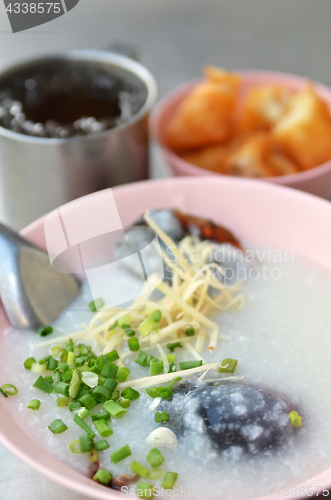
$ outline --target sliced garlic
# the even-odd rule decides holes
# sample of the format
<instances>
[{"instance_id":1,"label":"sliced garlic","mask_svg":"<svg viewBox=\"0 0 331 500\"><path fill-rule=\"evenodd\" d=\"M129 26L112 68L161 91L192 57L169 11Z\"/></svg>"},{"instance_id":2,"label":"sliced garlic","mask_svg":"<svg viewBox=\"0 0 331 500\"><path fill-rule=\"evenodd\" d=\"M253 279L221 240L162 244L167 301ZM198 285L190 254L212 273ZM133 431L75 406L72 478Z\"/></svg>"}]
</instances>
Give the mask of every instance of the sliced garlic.
<instances>
[{"instance_id":1,"label":"sliced garlic","mask_svg":"<svg viewBox=\"0 0 331 500\"><path fill-rule=\"evenodd\" d=\"M87 385L92 388L97 386L98 384L98 376L96 373L90 372L83 372L82 375L82 381Z\"/></svg>"},{"instance_id":2,"label":"sliced garlic","mask_svg":"<svg viewBox=\"0 0 331 500\"><path fill-rule=\"evenodd\" d=\"M173 450L177 448L178 444L177 438L173 431L165 427L161 427L156 429L147 437L146 442L150 447L164 446Z\"/></svg>"}]
</instances>

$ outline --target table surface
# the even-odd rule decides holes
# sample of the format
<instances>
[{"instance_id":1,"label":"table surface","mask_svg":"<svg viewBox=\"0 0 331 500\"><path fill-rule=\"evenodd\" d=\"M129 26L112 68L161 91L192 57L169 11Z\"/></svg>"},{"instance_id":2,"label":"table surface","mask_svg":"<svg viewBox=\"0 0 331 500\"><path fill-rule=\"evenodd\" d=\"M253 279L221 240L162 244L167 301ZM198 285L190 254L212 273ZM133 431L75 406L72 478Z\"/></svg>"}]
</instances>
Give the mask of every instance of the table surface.
<instances>
[{"instance_id":1,"label":"table surface","mask_svg":"<svg viewBox=\"0 0 331 500\"><path fill-rule=\"evenodd\" d=\"M202 65L206 62L232 69L266 69L297 73L331 86L331 78L329 48L331 44L330 20L331 16L331 2L326 0L249 0L122 0L82 0L71 12L49 24L21 33L13 34L1 1L0 14L0 68L26 56L56 50L74 48L102 48L115 41L129 42L137 47L140 59L154 74L158 82L160 96L182 83L200 75ZM58 500L87 500L87 498L59 486L26 465L0 445L0 500ZM168 175L153 151L153 164L152 175L158 177Z\"/></svg>"}]
</instances>

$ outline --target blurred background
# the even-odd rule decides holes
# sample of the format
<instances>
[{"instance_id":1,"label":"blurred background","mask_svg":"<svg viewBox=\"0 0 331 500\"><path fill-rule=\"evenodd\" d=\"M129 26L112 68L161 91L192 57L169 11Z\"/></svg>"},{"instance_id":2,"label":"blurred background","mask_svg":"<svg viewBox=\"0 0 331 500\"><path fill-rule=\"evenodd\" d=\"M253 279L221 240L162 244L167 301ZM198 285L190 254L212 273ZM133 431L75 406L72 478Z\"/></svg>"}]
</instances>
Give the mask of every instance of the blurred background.
<instances>
[{"instance_id":1,"label":"blurred background","mask_svg":"<svg viewBox=\"0 0 331 500\"><path fill-rule=\"evenodd\" d=\"M158 83L160 97L178 85L200 75L202 65L206 62L224 67L230 70L245 69L266 69L289 72L305 76L331 86L330 52L331 40L331 0L124 0L80 0L79 4L67 14L49 23L25 32L13 34L4 9L0 9L0 69L28 56L64 49L82 48L99 49L115 42L125 42L135 45L140 60L154 75ZM85 498L56 485L20 461L0 445L0 500L32 500L39 499L85 500ZM153 175L161 175L154 160Z\"/></svg>"},{"instance_id":2,"label":"blurred background","mask_svg":"<svg viewBox=\"0 0 331 500\"><path fill-rule=\"evenodd\" d=\"M12 34L5 11L1 8L0 29L0 68L28 55L44 53L52 50L80 48L102 48L114 41L129 42L136 45L141 62L147 66L157 79L160 97L179 84L200 75L202 65L207 62L230 69L268 69L290 72L306 76L330 85L331 81L329 50L331 43L331 3L326 0L129 0L80 0L79 4L67 14L51 22L24 32Z\"/></svg>"}]
</instances>

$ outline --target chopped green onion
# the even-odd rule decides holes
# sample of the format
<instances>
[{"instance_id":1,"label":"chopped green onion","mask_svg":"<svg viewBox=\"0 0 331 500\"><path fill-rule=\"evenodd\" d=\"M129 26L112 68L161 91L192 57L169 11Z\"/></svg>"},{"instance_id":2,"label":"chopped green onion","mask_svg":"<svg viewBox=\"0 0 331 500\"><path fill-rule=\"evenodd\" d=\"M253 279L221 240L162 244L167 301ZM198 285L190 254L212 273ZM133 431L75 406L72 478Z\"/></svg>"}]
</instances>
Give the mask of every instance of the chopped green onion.
<instances>
[{"instance_id":1,"label":"chopped green onion","mask_svg":"<svg viewBox=\"0 0 331 500\"><path fill-rule=\"evenodd\" d=\"M40 375L33 385L33 387L35 387L49 394L53 391L53 386L46 380Z\"/></svg>"},{"instance_id":2,"label":"chopped green onion","mask_svg":"<svg viewBox=\"0 0 331 500\"><path fill-rule=\"evenodd\" d=\"M103 451L109 448L109 445L107 441L105 440L100 440L94 443L94 445L95 449L100 452L101 451Z\"/></svg>"},{"instance_id":3,"label":"chopped green onion","mask_svg":"<svg viewBox=\"0 0 331 500\"><path fill-rule=\"evenodd\" d=\"M118 403L124 408L126 408L130 406L130 400L122 397L120 399L119 397Z\"/></svg>"},{"instance_id":4,"label":"chopped green onion","mask_svg":"<svg viewBox=\"0 0 331 500\"><path fill-rule=\"evenodd\" d=\"M153 387L155 388L146 389L147 394L153 398L157 397L161 397L163 399L169 399L172 395L172 390L167 387Z\"/></svg>"},{"instance_id":5,"label":"chopped green onion","mask_svg":"<svg viewBox=\"0 0 331 500\"><path fill-rule=\"evenodd\" d=\"M144 337L148 335L153 331L158 331L158 322L154 320L152 316L151 316L145 320L140 324L138 328L142 336Z\"/></svg>"},{"instance_id":6,"label":"chopped green onion","mask_svg":"<svg viewBox=\"0 0 331 500\"><path fill-rule=\"evenodd\" d=\"M33 363L35 363L35 358L31 357L27 359L26 359L24 363L24 367L29 370L31 369Z\"/></svg>"},{"instance_id":7,"label":"chopped green onion","mask_svg":"<svg viewBox=\"0 0 331 500\"><path fill-rule=\"evenodd\" d=\"M88 409L87 408L83 408L78 411L79 418L83 419L90 415L90 413Z\"/></svg>"},{"instance_id":8,"label":"chopped green onion","mask_svg":"<svg viewBox=\"0 0 331 500\"><path fill-rule=\"evenodd\" d=\"M155 310L151 315L151 317L154 321L159 322L160 322L162 315L160 310Z\"/></svg>"},{"instance_id":9,"label":"chopped green onion","mask_svg":"<svg viewBox=\"0 0 331 500\"><path fill-rule=\"evenodd\" d=\"M122 460L131 455L131 451L129 445L127 444L125 445L114 452L110 454L111 461L115 464Z\"/></svg>"},{"instance_id":10,"label":"chopped green onion","mask_svg":"<svg viewBox=\"0 0 331 500\"><path fill-rule=\"evenodd\" d=\"M110 399L111 397L111 393L109 390L102 386L97 386L93 388L92 392L93 396L97 398L98 400L99 401L104 402Z\"/></svg>"},{"instance_id":11,"label":"chopped green onion","mask_svg":"<svg viewBox=\"0 0 331 500\"><path fill-rule=\"evenodd\" d=\"M76 347L77 354L80 356L84 355L84 356L89 354L91 351L91 347L87 345L83 344L78 344ZM71 350L70 348L69 350Z\"/></svg>"},{"instance_id":12,"label":"chopped green onion","mask_svg":"<svg viewBox=\"0 0 331 500\"><path fill-rule=\"evenodd\" d=\"M149 469L148 469L136 461L133 461L130 466L131 470L136 473L140 476L144 478L146 478L149 474Z\"/></svg>"},{"instance_id":13,"label":"chopped green onion","mask_svg":"<svg viewBox=\"0 0 331 500\"><path fill-rule=\"evenodd\" d=\"M81 406L82 405L78 402L70 402L68 406L69 407L69 411L73 411L78 410Z\"/></svg>"},{"instance_id":14,"label":"chopped green onion","mask_svg":"<svg viewBox=\"0 0 331 500\"><path fill-rule=\"evenodd\" d=\"M113 432L106 422L106 420L95 420L94 423L96 429L101 436L102 437L108 437L113 434Z\"/></svg>"},{"instance_id":15,"label":"chopped green onion","mask_svg":"<svg viewBox=\"0 0 331 500\"><path fill-rule=\"evenodd\" d=\"M67 430L69 428L59 419L55 419L48 427L50 431L54 434L59 434Z\"/></svg>"},{"instance_id":16,"label":"chopped green onion","mask_svg":"<svg viewBox=\"0 0 331 500\"><path fill-rule=\"evenodd\" d=\"M192 327L190 327L185 330L185 334L188 336L194 336L195 334L195 329Z\"/></svg>"},{"instance_id":17,"label":"chopped green onion","mask_svg":"<svg viewBox=\"0 0 331 500\"><path fill-rule=\"evenodd\" d=\"M75 365L76 367L81 366L83 366L85 364L86 360L85 356L76 356L75 359Z\"/></svg>"},{"instance_id":18,"label":"chopped green onion","mask_svg":"<svg viewBox=\"0 0 331 500\"><path fill-rule=\"evenodd\" d=\"M118 366L107 359L107 360L101 371L101 375L105 376L107 378L111 378L115 379L118 371Z\"/></svg>"},{"instance_id":19,"label":"chopped green onion","mask_svg":"<svg viewBox=\"0 0 331 500\"><path fill-rule=\"evenodd\" d=\"M95 463L97 462L99 457L98 452L94 449L92 449L92 450L88 452L88 457L89 461L93 462L91 463Z\"/></svg>"},{"instance_id":20,"label":"chopped green onion","mask_svg":"<svg viewBox=\"0 0 331 500\"><path fill-rule=\"evenodd\" d=\"M109 331L116 328L118 325L118 321L113 322L115 323L107 330Z\"/></svg>"},{"instance_id":21,"label":"chopped green onion","mask_svg":"<svg viewBox=\"0 0 331 500\"><path fill-rule=\"evenodd\" d=\"M109 378L104 382L103 387L106 389L111 393L114 391L117 385L117 381L113 378Z\"/></svg>"},{"instance_id":22,"label":"chopped green onion","mask_svg":"<svg viewBox=\"0 0 331 500\"><path fill-rule=\"evenodd\" d=\"M52 356L50 355L48 355L45 357L40 360L39 359L39 364L42 365L49 361L49 358L50 360Z\"/></svg>"},{"instance_id":23,"label":"chopped green onion","mask_svg":"<svg viewBox=\"0 0 331 500\"><path fill-rule=\"evenodd\" d=\"M163 361L159 358L156 357L152 359L150 363L150 367L149 374L152 376L158 375L162 373L163 369Z\"/></svg>"},{"instance_id":24,"label":"chopped green onion","mask_svg":"<svg viewBox=\"0 0 331 500\"><path fill-rule=\"evenodd\" d=\"M176 377L174 378L170 381L168 385L169 389L173 390L172 389L172 387L175 381L176 382L182 380L182 377Z\"/></svg>"},{"instance_id":25,"label":"chopped green onion","mask_svg":"<svg viewBox=\"0 0 331 500\"><path fill-rule=\"evenodd\" d=\"M77 413L74 418L75 423L81 427L87 434L91 434L93 437L95 434L92 430L81 418Z\"/></svg>"},{"instance_id":26,"label":"chopped green onion","mask_svg":"<svg viewBox=\"0 0 331 500\"><path fill-rule=\"evenodd\" d=\"M55 384L62 381L61 374L61 373L56 371L55 370L54 377Z\"/></svg>"},{"instance_id":27,"label":"chopped green onion","mask_svg":"<svg viewBox=\"0 0 331 500\"><path fill-rule=\"evenodd\" d=\"M162 422L169 421L169 416L167 412L163 412L157 411L155 414L155 422L159 423Z\"/></svg>"},{"instance_id":28,"label":"chopped green onion","mask_svg":"<svg viewBox=\"0 0 331 500\"><path fill-rule=\"evenodd\" d=\"M111 399L115 401L119 399L119 396L120 394L118 390L114 391L113 391L111 395Z\"/></svg>"},{"instance_id":29,"label":"chopped green onion","mask_svg":"<svg viewBox=\"0 0 331 500\"><path fill-rule=\"evenodd\" d=\"M172 373L177 371L176 367L174 362L170 362L169 366L169 370L168 373Z\"/></svg>"},{"instance_id":30,"label":"chopped green onion","mask_svg":"<svg viewBox=\"0 0 331 500\"><path fill-rule=\"evenodd\" d=\"M177 473L171 472L166 472L162 482L161 487L167 490L170 489L172 489L177 479L178 475Z\"/></svg>"},{"instance_id":31,"label":"chopped green onion","mask_svg":"<svg viewBox=\"0 0 331 500\"><path fill-rule=\"evenodd\" d=\"M56 357L60 356L63 350L63 348L58 346L53 346L51 349L51 354Z\"/></svg>"},{"instance_id":32,"label":"chopped green onion","mask_svg":"<svg viewBox=\"0 0 331 500\"><path fill-rule=\"evenodd\" d=\"M70 351L68 352L67 361L68 365L74 366L75 360L75 353Z\"/></svg>"},{"instance_id":33,"label":"chopped green onion","mask_svg":"<svg viewBox=\"0 0 331 500\"><path fill-rule=\"evenodd\" d=\"M116 402L111 400L104 403L103 408L111 415L116 418L122 418L127 412L128 411Z\"/></svg>"},{"instance_id":34,"label":"chopped green onion","mask_svg":"<svg viewBox=\"0 0 331 500\"><path fill-rule=\"evenodd\" d=\"M45 378L45 380L51 384L55 383L54 382L54 380L52 376L50 375L46 375Z\"/></svg>"},{"instance_id":35,"label":"chopped green onion","mask_svg":"<svg viewBox=\"0 0 331 500\"><path fill-rule=\"evenodd\" d=\"M161 469L159 468L153 468L149 473L149 479L154 480L160 477L163 473Z\"/></svg>"},{"instance_id":36,"label":"chopped green onion","mask_svg":"<svg viewBox=\"0 0 331 500\"><path fill-rule=\"evenodd\" d=\"M129 329L130 329L130 325L129 324L125 324L125 323L121 325L122 329L126 330Z\"/></svg>"},{"instance_id":37,"label":"chopped green onion","mask_svg":"<svg viewBox=\"0 0 331 500\"><path fill-rule=\"evenodd\" d=\"M99 298L94 301L91 301L88 305L89 309L93 312L98 312L96 311L103 308L105 304L102 298Z\"/></svg>"},{"instance_id":38,"label":"chopped green onion","mask_svg":"<svg viewBox=\"0 0 331 500\"><path fill-rule=\"evenodd\" d=\"M221 365L218 370L218 372L223 373L234 373L235 370L238 362L239 361L234 359L228 358L227 358L223 360Z\"/></svg>"},{"instance_id":39,"label":"chopped green onion","mask_svg":"<svg viewBox=\"0 0 331 500\"><path fill-rule=\"evenodd\" d=\"M73 375L73 369L70 370L62 373L60 372L56 372L61 374L61 380L69 383L70 382L71 382Z\"/></svg>"},{"instance_id":40,"label":"chopped green onion","mask_svg":"<svg viewBox=\"0 0 331 500\"><path fill-rule=\"evenodd\" d=\"M108 360L108 358L104 355L100 355L97 359L96 361L91 368L91 371L99 374L104 367Z\"/></svg>"},{"instance_id":41,"label":"chopped green onion","mask_svg":"<svg viewBox=\"0 0 331 500\"><path fill-rule=\"evenodd\" d=\"M66 361L61 361L61 362L58 367L57 367L55 371L61 373L61 374L63 373L67 373L65 372L69 371L69 367L68 363L64 362Z\"/></svg>"},{"instance_id":42,"label":"chopped green onion","mask_svg":"<svg viewBox=\"0 0 331 500\"><path fill-rule=\"evenodd\" d=\"M41 403L38 399L34 399L32 400L28 403L27 408L34 410L39 410Z\"/></svg>"},{"instance_id":43,"label":"chopped green onion","mask_svg":"<svg viewBox=\"0 0 331 500\"><path fill-rule=\"evenodd\" d=\"M75 365L80 373L94 373L91 370L91 368L93 367L93 363L91 366L88 364L84 362L82 365L77 366L76 360L78 359L76 357L75 364ZM91 360L91 362L93 361L95 360Z\"/></svg>"},{"instance_id":44,"label":"chopped green onion","mask_svg":"<svg viewBox=\"0 0 331 500\"><path fill-rule=\"evenodd\" d=\"M80 447L81 452L84 453L91 451L93 446L93 436L90 434L85 433L79 437Z\"/></svg>"},{"instance_id":45,"label":"chopped green onion","mask_svg":"<svg viewBox=\"0 0 331 500\"><path fill-rule=\"evenodd\" d=\"M69 371L69 365L65 362L61 362L61 364L57 367L56 372L60 372L62 374L68 371Z\"/></svg>"},{"instance_id":46,"label":"chopped green onion","mask_svg":"<svg viewBox=\"0 0 331 500\"><path fill-rule=\"evenodd\" d=\"M69 354L69 352L73 352L74 350L74 344L72 339L70 338L67 342L65 348L68 352Z\"/></svg>"},{"instance_id":47,"label":"chopped green onion","mask_svg":"<svg viewBox=\"0 0 331 500\"><path fill-rule=\"evenodd\" d=\"M132 401L138 399L140 395L138 391L135 390L130 387L126 387L126 388L122 390L121 396Z\"/></svg>"},{"instance_id":48,"label":"chopped green onion","mask_svg":"<svg viewBox=\"0 0 331 500\"><path fill-rule=\"evenodd\" d=\"M81 397L80 397L79 401L89 410L93 407L97 405L97 403L93 396L91 394L87 393L88 394L85 394Z\"/></svg>"},{"instance_id":49,"label":"chopped green onion","mask_svg":"<svg viewBox=\"0 0 331 500\"><path fill-rule=\"evenodd\" d=\"M73 375L73 370L71 370L61 374L61 381L68 383L70 383L72 379ZM70 387L69 388L70 390Z\"/></svg>"},{"instance_id":50,"label":"chopped green onion","mask_svg":"<svg viewBox=\"0 0 331 500\"><path fill-rule=\"evenodd\" d=\"M75 400L79 400L80 398L86 394L90 393L89 392L85 387L81 387L77 397Z\"/></svg>"},{"instance_id":51,"label":"chopped green onion","mask_svg":"<svg viewBox=\"0 0 331 500\"><path fill-rule=\"evenodd\" d=\"M176 361L177 357L177 355L175 354L170 354L166 355L166 356L169 363L174 363Z\"/></svg>"},{"instance_id":52,"label":"chopped green onion","mask_svg":"<svg viewBox=\"0 0 331 500\"><path fill-rule=\"evenodd\" d=\"M37 334L38 334L42 337L44 337L52 333L53 333L53 328L50 326L45 326L43 327L42 327L37 330Z\"/></svg>"},{"instance_id":53,"label":"chopped green onion","mask_svg":"<svg viewBox=\"0 0 331 500\"><path fill-rule=\"evenodd\" d=\"M97 481L102 484L107 486L110 482L112 478L112 474L109 472L103 469L99 468L97 472L93 477L93 481Z\"/></svg>"},{"instance_id":54,"label":"chopped green onion","mask_svg":"<svg viewBox=\"0 0 331 500\"><path fill-rule=\"evenodd\" d=\"M91 367L93 367L93 363L90 367L87 363L80 364L79 367L77 363L77 359L76 357L75 364L75 365L79 371L79 372L84 373L85 373L91 372ZM91 362L93 361L95 360L91 360Z\"/></svg>"},{"instance_id":55,"label":"chopped green onion","mask_svg":"<svg viewBox=\"0 0 331 500\"><path fill-rule=\"evenodd\" d=\"M153 398L160 397L160 396L157 390L157 387L153 388L150 388L146 389L147 394L151 397Z\"/></svg>"},{"instance_id":56,"label":"chopped green onion","mask_svg":"<svg viewBox=\"0 0 331 500\"><path fill-rule=\"evenodd\" d=\"M129 328L127 329L126 330L126 334L130 337L131 337L135 336L135 331L133 329Z\"/></svg>"},{"instance_id":57,"label":"chopped green onion","mask_svg":"<svg viewBox=\"0 0 331 500\"><path fill-rule=\"evenodd\" d=\"M135 362L141 365L142 366L147 366L146 363L146 362L148 355L143 351L141 349L135 359ZM153 358L152 356L151 358Z\"/></svg>"},{"instance_id":58,"label":"chopped green onion","mask_svg":"<svg viewBox=\"0 0 331 500\"><path fill-rule=\"evenodd\" d=\"M141 498L148 499L148 500L153 498L154 496L154 490L153 486L149 484L144 481L139 481L136 488L136 496Z\"/></svg>"},{"instance_id":59,"label":"chopped green onion","mask_svg":"<svg viewBox=\"0 0 331 500\"><path fill-rule=\"evenodd\" d=\"M147 461L148 461L152 468L155 468L161 466L164 461L164 458L160 452L157 448L152 448L148 453L146 456Z\"/></svg>"},{"instance_id":60,"label":"chopped green onion","mask_svg":"<svg viewBox=\"0 0 331 500\"><path fill-rule=\"evenodd\" d=\"M149 367L152 360L153 360L153 356L151 355L147 355L143 365L145 367Z\"/></svg>"},{"instance_id":61,"label":"chopped green onion","mask_svg":"<svg viewBox=\"0 0 331 500\"><path fill-rule=\"evenodd\" d=\"M18 394L18 390L17 389L14 385L10 384L3 384L0 388L1 393L6 397L10 396L14 396Z\"/></svg>"},{"instance_id":62,"label":"chopped green onion","mask_svg":"<svg viewBox=\"0 0 331 500\"><path fill-rule=\"evenodd\" d=\"M77 397L80 389L81 381L81 374L78 370L74 370L72 376L69 387L69 396L74 399Z\"/></svg>"},{"instance_id":63,"label":"chopped green onion","mask_svg":"<svg viewBox=\"0 0 331 500\"><path fill-rule=\"evenodd\" d=\"M57 382L54 387L54 391L67 397L69 394L69 384L61 381L62 382Z\"/></svg>"},{"instance_id":64,"label":"chopped green onion","mask_svg":"<svg viewBox=\"0 0 331 500\"><path fill-rule=\"evenodd\" d=\"M98 414L93 414L92 417L92 421L103 420L110 420L110 414L106 411L104 411Z\"/></svg>"},{"instance_id":65,"label":"chopped green onion","mask_svg":"<svg viewBox=\"0 0 331 500\"><path fill-rule=\"evenodd\" d=\"M181 370L185 370L194 368L202 366L203 361L201 360L195 360L191 361L184 361L180 363L180 368Z\"/></svg>"},{"instance_id":66,"label":"chopped green onion","mask_svg":"<svg viewBox=\"0 0 331 500\"><path fill-rule=\"evenodd\" d=\"M107 379L106 378L106 377L103 376L99 374L97 374L98 380L97 385L101 387L101 385L102 387ZM89 372L92 373L94 372Z\"/></svg>"},{"instance_id":67,"label":"chopped green onion","mask_svg":"<svg viewBox=\"0 0 331 500\"><path fill-rule=\"evenodd\" d=\"M61 397L57 398L57 406L60 408L68 406L68 402L69 402L67 397Z\"/></svg>"},{"instance_id":68,"label":"chopped green onion","mask_svg":"<svg viewBox=\"0 0 331 500\"><path fill-rule=\"evenodd\" d=\"M69 447L70 451L76 454L80 453L81 452L80 445L80 441L78 440L74 440L73 442L69 444Z\"/></svg>"},{"instance_id":69,"label":"chopped green onion","mask_svg":"<svg viewBox=\"0 0 331 500\"><path fill-rule=\"evenodd\" d=\"M175 348L181 348L183 347L181 343L180 342L177 342L173 343L168 343L166 346L172 354L174 352Z\"/></svg>"},{"instance_id":70,"label":"chopped green onion","mask_svg":"<svg viewBox=\"0 0 331 500\"><path fill-rule=\"evenodd\" d=\"M121 367L117 373L117 375L116 377L119 382L124 382L127 378L130 373L130 369L125 367Z\"/></svg>"},{"instance_id":71,"label":"chopped green onion","mask_svg":"<svg viewBox=\"0 0 331 500\"><path fill-rule=\"evenodd\" d=\"M55 358L50 358L47 365L47 370L51 370L54 371L58 366L58 360L54 359Z\"/></svg>"},{"instance_id":72,"label":"chopped green onion","mask_svg":"<svg viewBox=\"0 0 331 500\"><path fill-rule=\"evenodd\" d=\"M68 351L67 353L66 349L62 349L60 359L61 363L66 363L67 359Z\"/></svg>"},{"instance_id":73,"label":"chopped green onion","mask_svg":"<svg viewBox=\"0 0 331 500\"><path fill-rule=\"evenodd\" d=\"M140 345L138 339L135 337L133 337L128 340L128 346L130 350L134 352L139 350L140 349Z\"/></svg>"},{"instance_id":74,"label":"chopped green onion","mask_svg":"<svg viewBox=\"0 0 331 500\"><path fill-rule=\"evenodd\" d=\"M108 359L105 355L101 354L97 359L95 367L96 367L100 372L106 363Z\"/></svg>"},{"instance_id":75,"label":"chopped green onion","mask_svg":"<svg viewBox=\"0 0 331 500\"><path fill-rule=\"evenodd\" d=\"M31 367L31 371L38 374L44 373L47 369L47 362L45 362L45 363L41 365L38 363L33 363Z\"/></svg>"},{"instance_id":76,"label":"chopped green onion","mask_svg":"<svg viewBox=\"0 0 331 500\"><path fill-rule=\"evenodd\" d=\"M115 360L119 359L119 356L117 350L114 350L110 352L106 354L105 353L106 358L111 362L115 361Z\"/></svg>"},{"instance_id":77,"label":"chopped green onion","mask_svg":"<svg viewBox=\"0 0 331 500\"><path fill-rule=\"evenodd\" d=\"M118 325L120 326L124 325L131 324L131 316L129 314L125 314L116 321L118 321Z\"/></svg>"},{"instance_id":78,"label":"chopped green onion","mask_svg":"<svg viewBox=\"0 0 331 500\"><path fill-rule=\"evenodd\" d=\"M289 418L294 427L301 427L302 425L302 417L295 411L291 411L289 414Z\"/></svg>"},{"instance_id":79,"label":"chopped green onion","mask_svg":"<svg viewBox=\"0 0 331 500\"><path fill-rule=\"evenodd\" d=\"M70 368L67 362L61 362L61 363L56 370L57 372L58 370L61 374L61 375L71 370L70 369Z\"/></svg>"}]
</instances>

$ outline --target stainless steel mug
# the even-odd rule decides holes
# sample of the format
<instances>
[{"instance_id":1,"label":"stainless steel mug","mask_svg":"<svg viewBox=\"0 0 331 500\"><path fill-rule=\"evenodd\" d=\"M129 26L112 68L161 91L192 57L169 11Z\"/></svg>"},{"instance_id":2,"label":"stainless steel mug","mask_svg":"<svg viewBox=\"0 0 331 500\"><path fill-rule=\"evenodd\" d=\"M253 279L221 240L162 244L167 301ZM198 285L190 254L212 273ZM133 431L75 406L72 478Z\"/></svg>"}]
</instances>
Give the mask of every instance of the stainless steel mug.
<instances>
[{"instance_id":1,"label":"stainless steel mug","mask_svg":"<svg viewBox=\"0 0 331 500\"><path fill-rule=\"evenodd\" d=\"M0 74L0 83L10 76L19 77L30 69L42 69L44 65L64 63L69 66L77 63L97 67L130 83L144 88L146 98L140 110L125 122L111 129L90 135L59 139L35 137L17 133L0 126L0 197L5 221L16 229L20 229L40 216L71 200L101 189L129 182L142 180L148 178L148 134L147 125L148 115L156 101L157 91L155 79L145 67L130 58L114 53L104 51L72 50L32 59L16 65Z\"/></svg>"}]
</instances>

